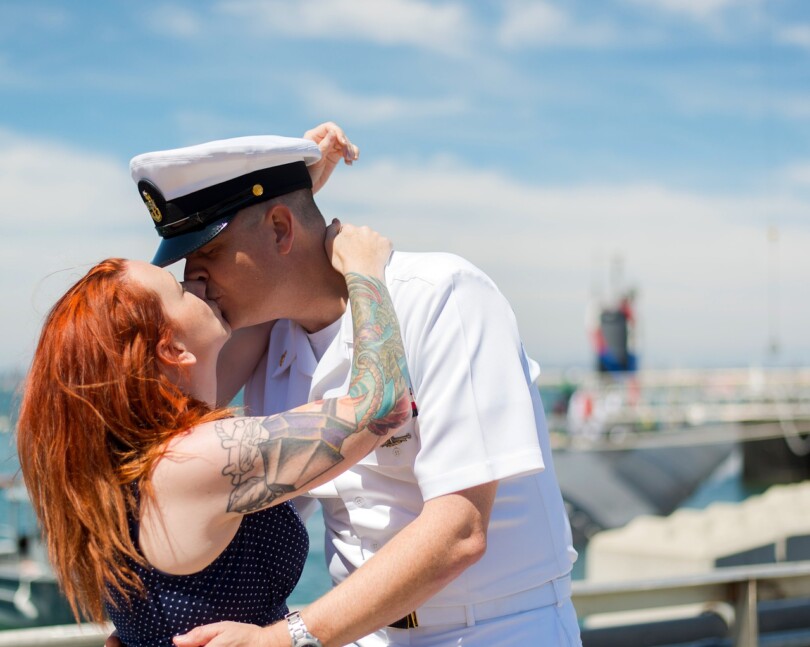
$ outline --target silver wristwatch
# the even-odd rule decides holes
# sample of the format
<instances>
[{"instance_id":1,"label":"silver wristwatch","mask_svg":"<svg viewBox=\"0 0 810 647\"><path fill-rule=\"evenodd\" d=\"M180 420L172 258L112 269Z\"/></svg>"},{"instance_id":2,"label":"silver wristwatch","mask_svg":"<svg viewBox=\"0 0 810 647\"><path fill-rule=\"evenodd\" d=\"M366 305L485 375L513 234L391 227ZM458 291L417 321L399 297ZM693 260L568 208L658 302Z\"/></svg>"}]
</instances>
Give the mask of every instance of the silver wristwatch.
<instances>
[{"instance_id":1,"label":"silver wristwatch","mask_svg":"<svg viewBox=\"0 0 810 647\"><path fill-rule=\"evenodd\" d=\"M288 629L291 637L291 647L323 647L322 643L308 631L299 611L293 611L285 616L288 625Z\"/></svg>"}]
</instances>

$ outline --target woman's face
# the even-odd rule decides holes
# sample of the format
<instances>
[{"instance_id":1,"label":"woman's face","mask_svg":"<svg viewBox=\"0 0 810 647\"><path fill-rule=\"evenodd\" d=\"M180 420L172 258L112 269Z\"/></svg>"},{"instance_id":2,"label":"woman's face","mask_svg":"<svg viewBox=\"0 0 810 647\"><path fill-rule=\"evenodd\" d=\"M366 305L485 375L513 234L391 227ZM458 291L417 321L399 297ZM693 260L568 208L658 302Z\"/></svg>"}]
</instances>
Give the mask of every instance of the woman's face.
<instances>
[{"instance_id":1,"label":"woman's face","mask_svg":"<svg viewBox=\"0 0 810 647\"><path fill-rule=\"evenodd\" d=\"M231 329L224 319L216 302L205 298L205 284L200 281L188 281L179 284L170 272L142 261L127 261L127 273L129 278L156 293L161 301L165 315L174 325L174 339L182 344L199 359L218 353L225 341L230 337Z\"/></svg>"}]
</instances>

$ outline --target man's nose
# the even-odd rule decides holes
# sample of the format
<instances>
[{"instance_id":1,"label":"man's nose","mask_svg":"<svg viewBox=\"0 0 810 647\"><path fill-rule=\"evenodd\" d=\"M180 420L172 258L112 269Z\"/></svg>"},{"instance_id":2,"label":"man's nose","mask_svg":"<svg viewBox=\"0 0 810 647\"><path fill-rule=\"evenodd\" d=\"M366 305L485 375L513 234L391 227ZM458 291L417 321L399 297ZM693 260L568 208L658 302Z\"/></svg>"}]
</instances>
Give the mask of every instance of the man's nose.
<instances>
[{"instance_id":1,"label":"man's nose","mask_svg":"<svg viewBox=\"0 0 810 647\"><path fill-rule=\"evenodd\" d=\"M184 280L183 284L186 291L190 292L201 299L206 299L206 282L202 280Z\"/></svg>"},{"instance_id":2,"label":"man's nose","mask_svg":"<svg viewBox=\"0 0 810 647\"><path fill-rule=\"evenodd\" d=\"M187 281L191 280L194 281L207 281L208 277L207 273L202 265L202 264L196 262L191 258L187 258L184 269L184 279Z\"/></svg>"}]
</instances>

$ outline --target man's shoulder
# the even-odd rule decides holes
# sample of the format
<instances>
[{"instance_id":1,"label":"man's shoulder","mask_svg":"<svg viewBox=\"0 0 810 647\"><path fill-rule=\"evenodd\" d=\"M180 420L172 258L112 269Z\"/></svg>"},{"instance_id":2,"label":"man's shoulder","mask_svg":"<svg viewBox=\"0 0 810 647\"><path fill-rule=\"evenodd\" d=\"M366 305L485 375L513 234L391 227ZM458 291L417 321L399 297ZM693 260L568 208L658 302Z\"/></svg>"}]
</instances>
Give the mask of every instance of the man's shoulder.
<instances>
[{"instance_id":1,"label":"man's shoulder","mask_svg":"<svg viewBox=\"0 0 810 647\"><path fill-rule=\"evenodd\" d=\"M489 280L482 270L466 259L453 253L439 252L414 253L409 252L395 252L392 256L386 273L387 281L392 282L421 281L433 285L442 284L460 275L480 276Z\"/></svg>"},{"instance_id":2,"label":"man's shoulder","mask_svg":"<svg viewBox=\"0 0 810 647\"><path fill-rule=\"evenodd\" d=\"M411 253L397 252L392 257L386 272L386 282L402 326L408 328L416 323L424 325L451 302L455 302L457 308L462 302L467 316L473 317L490 307L500 307L504 298L497 286L482 270L466 259L452 253Z\"/></svg>"}]
</instances>

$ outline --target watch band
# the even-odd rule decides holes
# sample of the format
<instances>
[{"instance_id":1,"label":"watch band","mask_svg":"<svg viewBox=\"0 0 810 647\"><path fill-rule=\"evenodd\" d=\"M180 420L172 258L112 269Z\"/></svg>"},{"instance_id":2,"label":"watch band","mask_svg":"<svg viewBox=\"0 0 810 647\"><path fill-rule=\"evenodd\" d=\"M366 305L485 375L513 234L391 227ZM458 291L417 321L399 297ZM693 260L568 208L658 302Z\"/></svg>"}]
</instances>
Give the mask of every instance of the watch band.
<instances>
[{"instance_id":1,"label":"watch band","mask_svg":"<svg viewBox=\"0 0 810 647\"><path fill-rule=\"evenodd\" d=\"M314 636L310 634L301 616L299 611L294 611L285 615L291 639L291 647L323 647L322 643Z\"/></svg>"}]
</instances>

